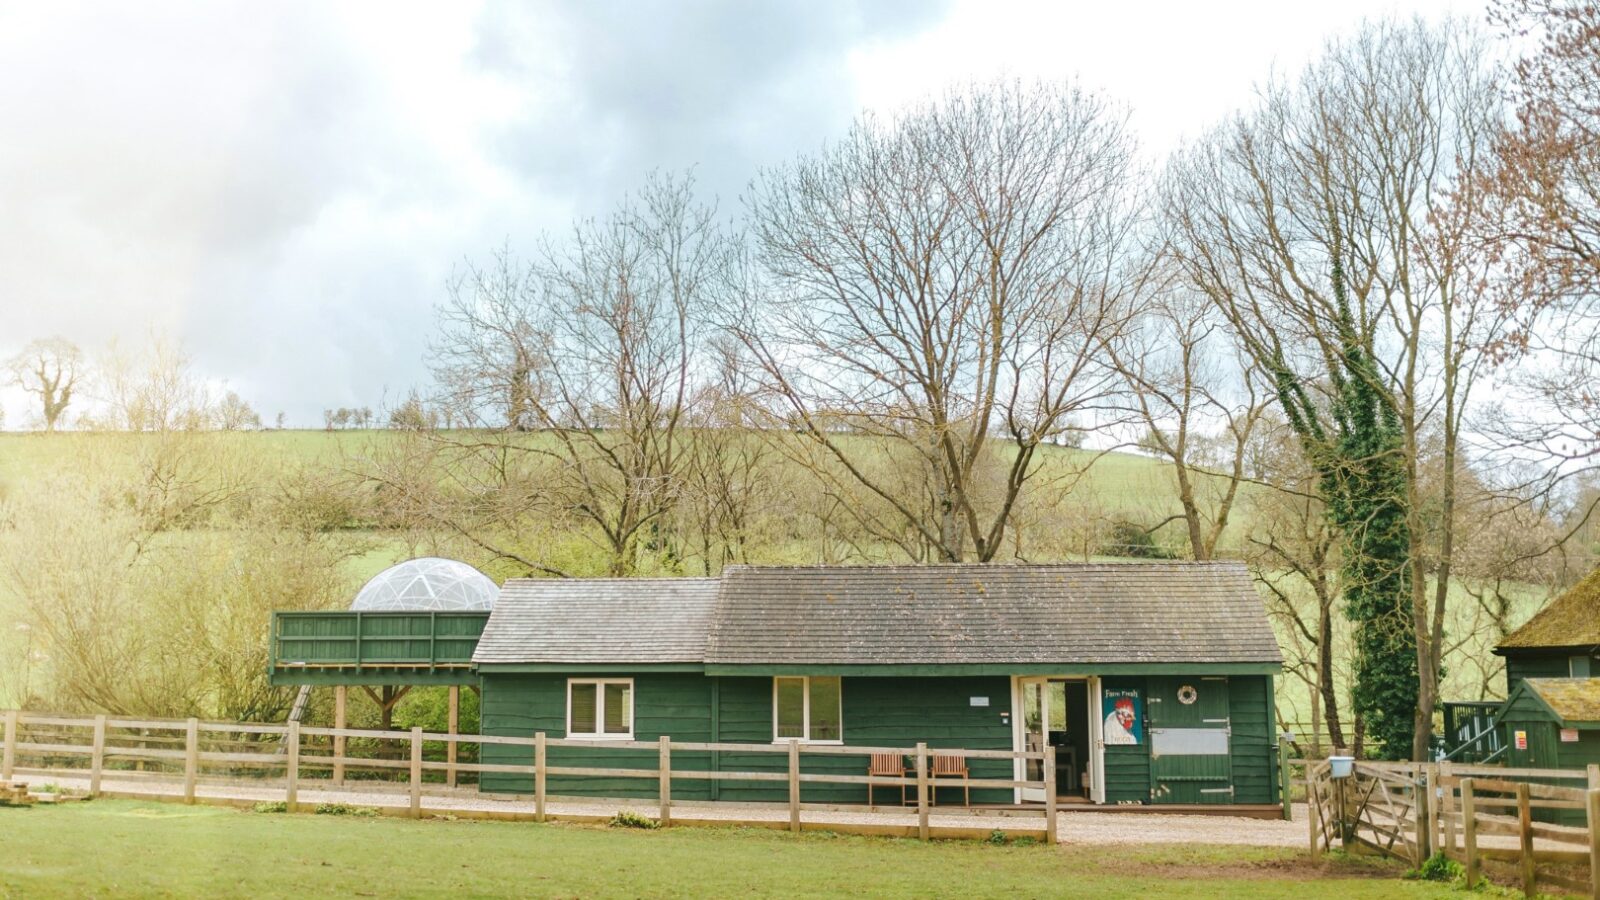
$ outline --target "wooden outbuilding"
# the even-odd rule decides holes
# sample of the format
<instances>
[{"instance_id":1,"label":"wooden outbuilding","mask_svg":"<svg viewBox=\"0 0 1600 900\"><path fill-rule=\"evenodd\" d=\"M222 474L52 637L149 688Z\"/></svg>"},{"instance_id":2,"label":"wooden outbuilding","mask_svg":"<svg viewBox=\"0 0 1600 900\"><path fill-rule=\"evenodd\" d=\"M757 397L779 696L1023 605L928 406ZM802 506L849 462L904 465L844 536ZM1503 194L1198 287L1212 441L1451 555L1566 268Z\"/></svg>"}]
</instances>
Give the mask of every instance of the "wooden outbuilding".
<instances>
[{"instance_id":1,"label":"wooden outbuilding","mask_svg":"<svg viewBox=\"0 0 1600 900\"><path fill-rule=\"evenodd\" d=\"M761 744L908 746L923 742L977 778L1037 779L1037 761L961 760L960 749L1029 750L1056 747L1058 800L1088 804L1275 804L1279 801L1272 699L1281 653L1247 569L1239 563L1131 563L1113 564L826 567L729 567L719 578L519 579L505 583L472 657L482 688L482 728L485 735L579 738L596 746L552 748L550 765L592 768L650 765L646 751L605 750L607 740ZM780 782L713 779L687 780L675 799L782 801L787 787ZM774 753L675 752L672 767L751 772L785 765ZM651 797L655 787L638 779L551 776L551 794ZM807 783L805 802L867 803L867 786ZM815 753L803 758L805 771L868 775L861 758ZM1044 800L1027 789L973 788L970 803L1013 804ZM533 787L523 776L488 772L480 783L484 791L527 792ZM525 763L526 748L488 744L483 762ZM940 790L939 802L963 802L968 791Z\"/></svg>"}]
</instances>

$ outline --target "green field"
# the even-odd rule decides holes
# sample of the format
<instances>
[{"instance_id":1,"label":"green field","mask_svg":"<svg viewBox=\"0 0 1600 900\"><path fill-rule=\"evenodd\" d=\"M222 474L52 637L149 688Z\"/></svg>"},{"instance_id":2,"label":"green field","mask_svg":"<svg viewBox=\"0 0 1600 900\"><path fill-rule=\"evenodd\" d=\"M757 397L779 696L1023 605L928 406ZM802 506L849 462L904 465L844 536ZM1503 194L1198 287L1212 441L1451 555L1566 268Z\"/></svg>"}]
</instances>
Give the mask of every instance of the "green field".
<instances>
[{"instance_id":1,"label":"green field","mask_svg":"<svg viewBox=\"0 0 1600 900\"><path fill-rule=\"evenodd\" d=\"M972 842L921 843L906 840L732 829L684 828L648 831L581 826L268 814L225 809L106 800L0 812L0 897L281 897L306 896L821 897L825 896L1191 898L1432 898L1456 894L1445 886L1400 880L1398 866L1341 858L1313 862L1302 851L1190 846L994 846Z\"/></svg>"}]
</instances>

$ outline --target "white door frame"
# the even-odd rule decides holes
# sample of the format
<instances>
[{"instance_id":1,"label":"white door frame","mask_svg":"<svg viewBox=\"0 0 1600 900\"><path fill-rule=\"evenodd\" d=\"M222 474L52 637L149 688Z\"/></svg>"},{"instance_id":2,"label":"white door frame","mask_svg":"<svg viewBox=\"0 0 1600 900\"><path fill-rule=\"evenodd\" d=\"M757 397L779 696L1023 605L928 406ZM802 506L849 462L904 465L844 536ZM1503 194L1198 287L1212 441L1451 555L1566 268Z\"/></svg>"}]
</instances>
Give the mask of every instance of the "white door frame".
<instances>
[{"instance_id":1,"label":"white door frame","mask_svg":"<svg viewBox=\"0 0 1600 900\"><path fill-rule=\"evenodd\" d=\"M1075 681L1085 683L1088 712L1089 742L1089 757L1087 761L1091 802L1104 803L1103 742L1102 725L1098 712L1101 707L1101 680L1099 676L1065 675L1011 676L1013 747L1015 751L1024 751L1026 730L1023 697L1023 682ZM1013 778L1019 781L1026 779L1025 760L1016 758L1013 767ZM1029 801L1042 802L1042 797L1024 796L1024 788L1014 788L1014 802L1018 804ZM1043 704L1042 717L1046 735L1050 729L1048 696Z\"/></svg>"}]
</instances>

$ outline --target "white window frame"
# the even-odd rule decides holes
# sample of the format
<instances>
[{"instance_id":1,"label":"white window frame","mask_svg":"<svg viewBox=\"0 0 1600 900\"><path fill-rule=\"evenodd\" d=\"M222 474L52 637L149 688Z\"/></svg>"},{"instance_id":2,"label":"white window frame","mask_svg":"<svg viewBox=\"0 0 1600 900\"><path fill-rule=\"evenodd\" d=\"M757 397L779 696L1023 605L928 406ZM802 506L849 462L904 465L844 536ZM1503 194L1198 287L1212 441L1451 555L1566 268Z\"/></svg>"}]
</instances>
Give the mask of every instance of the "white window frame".
<instances>
[{"instance_id":1,"label":"white window frame","mask_svg":"<svg viewBox=\"0 0 1600 900\"><path fill-rule=\"evenodd\" d=\"M633 741L636 724L634 716L636 709L636 696L633 678L607 678L571 677L567 679L566 704L566 737L570 739L601 741ZM603 729L597 733L586 733L574 732L572 725L572 689L575 684L596 685L596 729ZM609 684L622 684L628 686L628 729L626 733L607 733L603 731L605 719L605 687Z\"/></svg>"},{"instance_id":2,"label":"white window frame","mask_svg":"<svg viewBox=\"0 0 1600 900\"><path fill-rule=\"evenodd\" d=\"M843 745L844 724L843 717L843 676L820 676L824 677L839 677L840 684L839 695L839 739L815 740L811 739L811 684L812 676L786 675L773 676L772 689L772 731L774 744L785 744L792 740L807 744L822 745ZM779 737L778 683L780 679L800 679L803 683L803 719L805 736L800 737Z\"/></svg>"}]
</instances>

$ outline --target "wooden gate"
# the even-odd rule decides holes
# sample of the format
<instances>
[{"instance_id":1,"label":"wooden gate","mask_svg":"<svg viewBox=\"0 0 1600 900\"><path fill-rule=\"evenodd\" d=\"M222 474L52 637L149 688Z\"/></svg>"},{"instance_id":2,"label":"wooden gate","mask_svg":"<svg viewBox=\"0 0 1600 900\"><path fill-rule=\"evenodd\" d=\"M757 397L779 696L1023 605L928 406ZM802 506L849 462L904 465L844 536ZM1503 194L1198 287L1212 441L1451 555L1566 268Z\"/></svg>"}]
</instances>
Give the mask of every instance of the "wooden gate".
<instances>
[{"instance_id":1,"label":"wooden gate","mask_svg":"<svg viewBox=\"0 0 1600 900\"><path fill-rule=\"evenodd\" d=\"M1309 768L1307 785L1313 849L1332 847L1335 841L1346 847L1355 844L1418 866L1432 853L1427 781L1413 765L1380 766L1362 762L1354 763L1349 777L1332 778L1329 762L1323 761Z\"/></svg>"}]
</instances>

